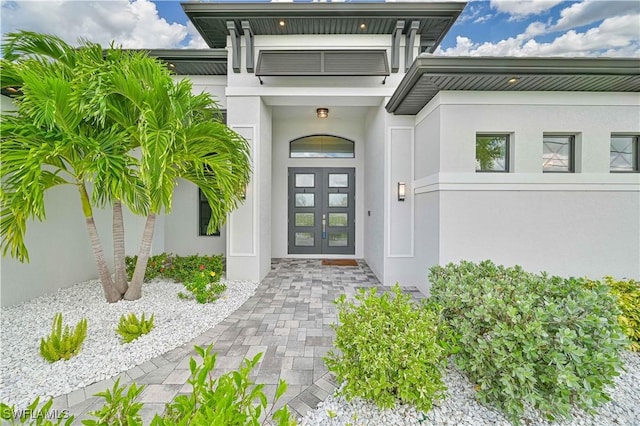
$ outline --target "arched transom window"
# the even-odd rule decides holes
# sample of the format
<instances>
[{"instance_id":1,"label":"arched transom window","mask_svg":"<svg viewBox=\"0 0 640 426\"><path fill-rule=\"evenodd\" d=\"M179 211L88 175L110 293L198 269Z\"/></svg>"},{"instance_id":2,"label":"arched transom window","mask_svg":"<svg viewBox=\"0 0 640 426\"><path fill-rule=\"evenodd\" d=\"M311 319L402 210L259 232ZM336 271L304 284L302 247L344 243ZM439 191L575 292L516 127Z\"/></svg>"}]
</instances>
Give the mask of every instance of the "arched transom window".
<instances>
[{"instance_id":1,"label":"arched transom window","mask_svg":"<svg viewBox=\"0 0 640 426\"><path fill-rule=\"evenodd\" d=\"M354 141L344 138L331 135L319 134L321 135L312 135L301 137L290 142L290 158L354 158Z\"/></svg>"}]
</instances>

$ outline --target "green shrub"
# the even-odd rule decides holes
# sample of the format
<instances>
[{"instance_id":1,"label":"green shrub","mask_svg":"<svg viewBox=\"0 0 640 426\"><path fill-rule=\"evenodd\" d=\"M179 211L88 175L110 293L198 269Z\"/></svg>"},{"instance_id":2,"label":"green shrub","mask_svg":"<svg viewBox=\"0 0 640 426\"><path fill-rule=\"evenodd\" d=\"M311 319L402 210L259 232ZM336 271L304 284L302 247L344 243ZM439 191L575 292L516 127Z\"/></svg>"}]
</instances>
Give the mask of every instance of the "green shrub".
<instances>
[{"instance_id":1,"label":"green shrub","mask_svg":"<svg viewBox=\"0 0 640 426\"><path fill-rule=\"evenodd\" d=\"M232 426L259 425L259 420L263 413L267 419L272 412L265 412L268 403L263 384L256 384L250 380L251 371L257 366L262 354L258 354L252 360L246 359L244 365L237 371L231 371L214 380L212 372L215 367L216 357L211 345L207 349L195 346L195 350L202 359L200 366L192 357L190 363L191 376L188 383L192 385L192 393L178 396L167 405L163 416L156 415L150 424L154 426L195 425L217 425ZM89 426L106 425L124 425L133 426L142 425L142 421L138 413L144 404L135 402L143 389L133 384L127 389L116 382L112 390L97 394L105 399L105 405L99 410L91 413L98 420L86 420L82 423ZM274 412L272 419L280 426L292 426L296 424L286 406ZM286 384L282 379L276 389L273 405L286 391Z\"/></svg>"},{"instance_id":2,"label":"green shrub","mask_svg":"<svg viewBox=\"0 0 640 426\"><path fill-rule=\"evenodd\" d=\"M213 272L214 276L210 276L210 282L218 282L224 271L223 260L223 256L219 255L209 256L192 255L183 257L179 256L173 257L171 265L165 272L165 276L179 282L184 283L192 278L194 271L207 272Z\"/></svg>"},{"instance_id":3,"label":"green shrub","mask_svg":"<svg viewBox=\"0 0 640 426\"><path fill-rule=\"evenodd\" d=\"M628 349L635 352L640 351L640 282L632 280L625 281L623 280L617 281L611 277L605 277L604 281L610 288L612 293L616 296L621 313L618 317L618 321L629 342Z\"/></svg>"},{"instance_id":4,"label":"green shrub","mask_svg":"<svg viewBox=\"0 0 640 426\"><path fill-rule=\"evenodd\" d=\"M203 255L179 256L167 253L163 253L158 255L150 256L145 273L145 281L149 281L155 278L171 279L177 282L183 283L192 279L194 272L199 271L205 271L214 272L212 282L219 281L224 271L223 255L215 255L211 256ZM137 256L126 256L126 267L129 280L132 277L137 260Z\"/></svg>"},{"instance_id":5,"label":"green shrub","mask_svg":"<svg viewBox=\"0 0 640 426\"><path fill-rule=\"evenodd\" d=\"M443 397L443 393L446 388L442 380L442 371L446 365L447 351L444 346L446 330L435 309L413 303L410 296L402 293L397 283L390 293L385 293L377 297L375 287L368 292L361 290L356 296L356 303L347 301L344 294L334 302L338 306L339 325L332 325L336 331L335 347L341 351L341 356L331 350L325 360L327 367L336 374L338 380L345 383L342 390L347 400L357 396L374 401L380 408L391 408L397 400L415 405L419 410L428 411L434 399Z\"/></svg>"},{"instance_id":6,"label":"green shrub","mask_svg":"<svg viewBox=\"0 0 640 426\"><path fill-rule=\"evenodd\" d=\"M10 405L0 402L0 419L2 424L15 425L48 426L58 426L62 425L67 426L71 425L74 421L74 417L69 415L67 410L52 410L53 400L51 397L46 403L39 407L40 397L37 397L33 402L29 404L27 408L23 410L18 410L14 405Z\"/></svg>"},{"instance_id":7,"label":"green shrub","mask_svg":"<svg viewBox=\"0 0 640 426\"><path fill-rule=\"evenodd\" d=\"M120 386L120 379L117 379L114 384L111 390L107 389L94 395L105 399L105 403L101 409L88 413L96 419L83 420L82 424L89 426L135 426L143 424L142 419L139 413L144 404L136 400L144 389L145 386L138 386L134 383L130 385L128 389L124 386Z\"/></svg>"},{"instance_id":8,"label":"green shrub","mask_svg":"<svg viewBox=\"0 0 640 426\"><path fill-rule=\"evenodd\" d=\"M79 353L83 342L86 336L87 326L87 320L82 318L75 328L71 329L66 325L62 331L62 313L56 313L53 320L51 334L46 338L42 338L40 344L40 353L48 362L54 362L63 359L67 360Z\"/></svg>"},{"instance_id":9,"label":"green shrub","mask_svg":"<svg viewBox=\"0 0 640 426\"><path fill-rule=\"evenodd\" d=\"M177 295L181 298L186 299L194 298L199 303L211 303L218 299L219 295L226 290L226 285L217 282L216 275L214 271L202 271L200 272L194 272L191 279L184 282L185 289L189 291L189 294L181 292Z\"/></svg>"},{"instance_id":10,"label":"green shrub","mask_svg":"<svg viewBox=\"0 0 640 426\"><path fill-rule=\"evenodd\" d=\"M193 392L188 395L180 395L167 405L165 414L162 419L157 416L151 424L155 426L182 424L223 425L230 426L259 425L259 419L266 408L267 402L263 384L256 385L249 377L252 371L258 363L263 354L258 354L251 360L245 359L244 364L239 370L224 374L216 379L212 377L211 373L215 366L216 354L212 352L212 345L207 348L195 347L196 351L203 361L199 367L193 357L190 362L191 377L188 382L193 386ZM273 418L280 426L296 425L286 406L274 413ZM275 395L273 404L286 392L286 383L280 379Z\"/></svg>"},{"instance_id":11,"label":"green shrub","mask_svg":"<svg viewBox=\"0 0 640 426\"><path fill-rule=\"evenodd\" d=\"M121 336L121 338L125 343L129 343L143 335L149 333L154 327L154 313L149 319L145 319L145 315L144 312L139 320L134 313L130 313L128 316L122 315L120 318L119 324L115 331Z\"/></svg>"},{"instance_id":12,"label":"green shrub","mask_svg":"<svg viewBox=\"0 0 640 426\"><path fill-rule=\"evenodd\" d=\"M498 406L514 424L518 424L526 404L539 410L548 418L568 417L572 406L576 405L590 412L597 406L609 400L605 387L611 385L621 366L618 353L625 341L616 319L619 312L614 298L609 292L607 286L597 283L587 289L585 280L527 273L520 267L507 268L485 261L478 265L463 261L459 265L435 266L430 270L431 298L443 307L443 314L458 338L459 351L454 360L476 386L477 396L480 401Z\"/></svg>"}]
</instances>

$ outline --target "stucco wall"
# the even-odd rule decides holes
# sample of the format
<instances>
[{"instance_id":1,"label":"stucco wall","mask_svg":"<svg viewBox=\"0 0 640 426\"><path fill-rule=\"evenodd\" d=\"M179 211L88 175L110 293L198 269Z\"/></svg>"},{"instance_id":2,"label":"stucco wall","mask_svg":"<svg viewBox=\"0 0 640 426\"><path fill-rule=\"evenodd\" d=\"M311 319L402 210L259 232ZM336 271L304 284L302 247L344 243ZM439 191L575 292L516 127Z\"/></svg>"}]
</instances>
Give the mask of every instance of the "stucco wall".
<instances>
[{"instance_id":1,"label":"stucco wall","mask_svg":"<svg viewBox=\"0 0 640 426\"><path fill-rule=\"evenodd\" d=\"M365 118L368 108L362 107L331 107L328 119L318 119L315 115L315 107L274 107L273 123L272 214L272 256L276 258L289 256L287 246L287 215L287 194L288 186L287 175L289 167L356 167L356 173L356 247L355 257L362 258L364 241L364 211L365 189L364 185L365 167L365 160L367 145L365 141ZM294 139L311 134L329 134L346 138L355 141L355 158L289 158L289 142Z\"/></svg>"},{"instance_id":2,"label":"stucco wall","mask_svg":"<svg viewBox=\"0 0 640 426\"><path fill-rule=\"evenodd\" d=\"M441 92L416 118L416 164L430 162L427 152L418 148L433 111L439 111L440 149L439 173L426 174L415 181L418 198L437 196L439 207L439 239L438 262L491 259L508 265L519 264L533 271L545 270L560 275L588 275L597 279L605 275L640 278L640 173L609 173L610 135L617 132L640 133L640 101L635 93L555 93ZM511 173L475 173L475 135L479 132L509 133L512 137ZM553 132L576 134L576 173L542 173L542 134ZM421 217L425 208L418 204L416 217ZM439 124L430 124L433 131ZM434 262L425 257L425 263Z\"/></svg>"},{"instance_id":3,"label":"stucco wall","mask_svg":"<svg viewBox=\"0 0 640 426\"><path fill-rule=\"evenodd\" d=\"M587 276L598 278L606 275L639 279L640 275L640 198L637 192L569 191L441 191L440 242L440 263L465 259L475 261L490 259L497 263L508 265L518 264L531 271L545 271L563 276Z\"/></svg>"},{"instance_id":4,"label":"stucco wall","mask_svg":"<svg viewBox=\"0 0 640 426\"><path fill-rule=\"evenodd\" d=\"M273 235L271 223L272 210L272 109L260 101L260 138L259 142L260 146L257 154L260 165L256 172L259 177L259 190L258 194L260 206L259 216L258 220L259 226L259 239L260 261L259 268L260 274L260 278L264 278L271 269L272 247L271 249Z\"/></svg>"},{"instance_id":5,"label":"stucco wall","mask_svg":"<svg viewBox=\"0 0 640 426\"><path fill-rule=\"evenodd\" d=\"M45 196L45 202L47 217L45 222L28 222L25 242L29 251L30 263L21 263L9 257L2 257L1 264L0 298L2 306L9 306L91 279L97 279L97 272L88 236L78 193L73 186L51 188ZM112 233L112 215L111 210L94 209L94 216L107 262L111 269L113 262ZM135 254L139 246L145 218L137 217L125 211L125 241L127 254ZM154 254L164 250L163 216L156 221L156 233L152 250Z\"/></svg>"},{"instance_id":6,"label":"stucco wall","mask_svg":"<svg viewBox=\"0 0 640 426\"><path fill-rule=\"evenodd\" d=\"M190 182L180 179L175 189L171 213L165 217L165 248L167 252L181 255L202 254L210 255L215 254L224 254L226 249L226 226L222 226L220 230L220 236L199 236L199 194L197 186Z\"/></svg>"},{"instance_id":7,"label":"stucco wall","mask_svg":"<svg viewBox=\"0 0 640 426\"><path fill-rule=\"evenodd\" d=\"M384 192L385 182L384 178L385 162L385 124L387 115L383 103L379 106L371 108L365 118L365 133L366 145L365 160L366 168L364 176L365 199L364 197L365 209L364 223L365 243L363 253L366 261L374 273L381 279L384 275L384 247L385 213Z\"/></svg>"}]
</instances>

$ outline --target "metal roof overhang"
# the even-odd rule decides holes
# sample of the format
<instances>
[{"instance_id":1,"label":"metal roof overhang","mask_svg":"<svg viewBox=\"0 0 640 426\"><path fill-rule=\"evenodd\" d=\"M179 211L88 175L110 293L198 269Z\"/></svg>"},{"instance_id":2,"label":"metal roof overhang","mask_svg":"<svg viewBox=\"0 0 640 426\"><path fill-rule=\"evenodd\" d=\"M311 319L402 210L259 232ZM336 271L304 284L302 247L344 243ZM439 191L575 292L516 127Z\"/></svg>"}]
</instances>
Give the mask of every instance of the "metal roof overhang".
<instances>
[{"instance_id":1,"label":"metal roof overhang","mask_svg":"<svg viewBox=\"0 0 640 426\"><path fill-rule=\"evenodd\" d=\"M640 92L640 59L632 58L568 58L458 57L448 57L423 54L418 57L407 72L386 106L387 111L399 115L415 115L441 90L494 91L575 91L598 92Z\"/></svg>"},{"instance_id":2,"label":"metal roof overhang","mask_svg":"<svg viewBox=\"0 0 640 426\"><path fill-rule=\"evenodd\" d=\"M412 21L419 21L418 33L421 37L421 51L434 51L437 46L465 7L466 3L462 2L390 3L223 3L181 3L184 11L210 47L215 48L225 47L228 34L227 21L234 21L236 28L241 28L241 21L248 21L254 35L322 34L393 34L398 20L404 20L407 26L406 31ZM281 20L285 22L284 26L279 25ZM365 24L365 28L361 29L361 24Z\"/></svg>"},{"instance_id":3,"label":"metal roof overhang","mask_svg":"<svg viewBox=\"0 0 640 426\"><path fill-rule=\"evenodd\" d=\"M227 75L227 49L155 49L153 50L147 50L150 56L155 57L167 63L170 68L177 74L182 75Z\"/></svg>"}]
</instances>

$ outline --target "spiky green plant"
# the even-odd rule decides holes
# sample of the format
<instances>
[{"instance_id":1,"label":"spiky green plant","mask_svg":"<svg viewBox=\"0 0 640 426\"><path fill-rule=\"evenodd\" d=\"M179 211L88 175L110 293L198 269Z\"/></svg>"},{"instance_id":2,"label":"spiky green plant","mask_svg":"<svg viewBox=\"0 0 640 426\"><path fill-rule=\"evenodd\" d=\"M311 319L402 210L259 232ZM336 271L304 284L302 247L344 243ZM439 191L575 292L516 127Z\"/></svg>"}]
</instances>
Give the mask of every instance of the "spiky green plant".
<instances>
[{"instance_id":1,"label":"spiky green plant","mask_svg":"<svg viewBox=\"0 0 640 426\"><path fill-rule=\"evenodd\" d=\"M62 313L56 313L53 320L51 334L46 338L42 338L40 344L40 353L46 360L52 363L62 359L68 360L79 353L83 342L86 336L87 326L87 320L83 318L78 323L75 328L71 328L67 324L62 330Z\"/></svg>"},{"instance_id":2,"label":"spiky green plant","mask_svg":"<svg viewBox=\"0 0 640 426\"><path fill-rule=\"evenodd\" d=\"M154 327L154 315L153 313L149 319L145 319L145 315L144 312L139 320L134 313L130 313L128 316L122 315L119 322L116 332L121 336L123 342L128 343L151 331Z\"/></svg>"}]
</instances>

